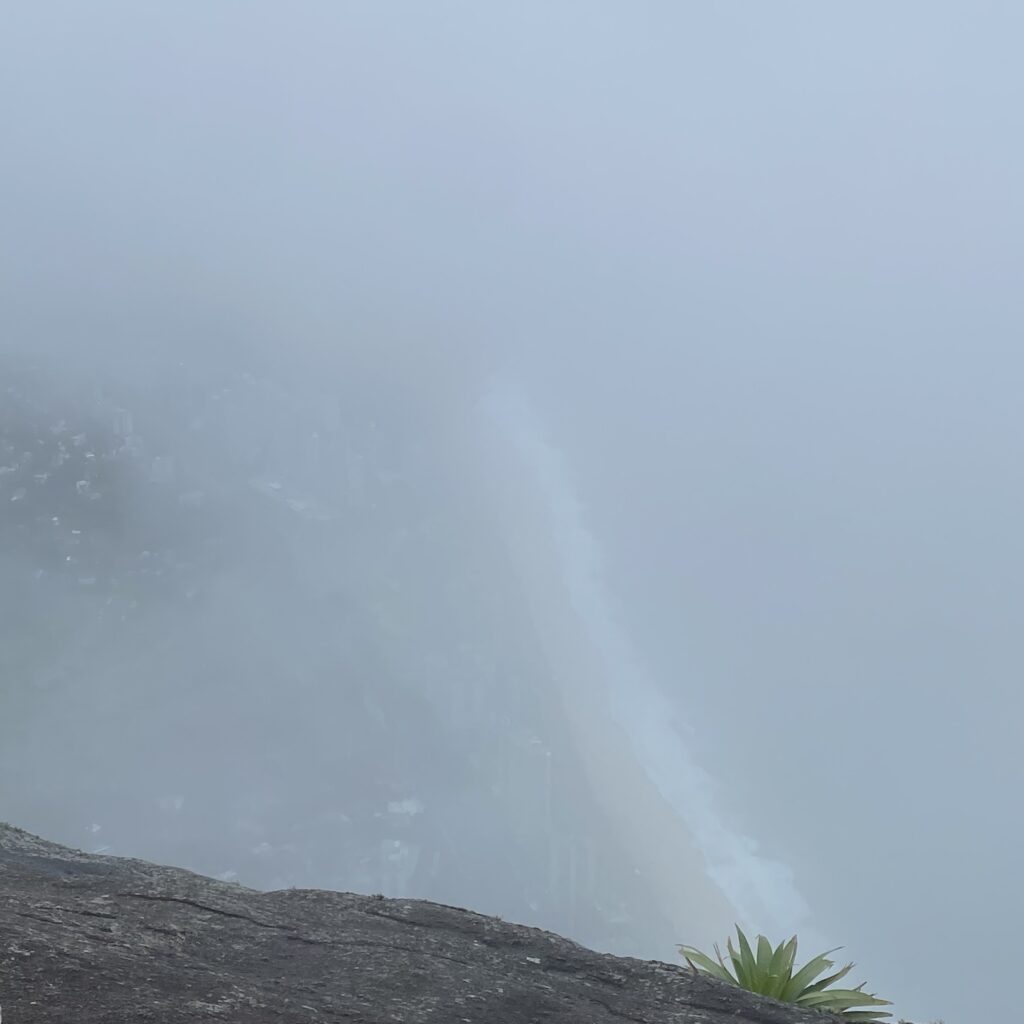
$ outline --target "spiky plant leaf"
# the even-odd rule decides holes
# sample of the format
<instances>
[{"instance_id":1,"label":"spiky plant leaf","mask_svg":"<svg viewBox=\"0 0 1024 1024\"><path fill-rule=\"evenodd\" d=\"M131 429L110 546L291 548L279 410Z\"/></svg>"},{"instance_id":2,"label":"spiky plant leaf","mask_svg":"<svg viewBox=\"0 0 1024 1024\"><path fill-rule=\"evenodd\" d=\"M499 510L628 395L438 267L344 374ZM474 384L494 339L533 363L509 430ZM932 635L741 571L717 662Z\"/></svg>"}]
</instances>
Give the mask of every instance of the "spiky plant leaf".
<instances>
[{"instance_id":1,"label":"spiky plant leaf","mask_svg":"<svg viewBox=\"0 0 1024 1024\"><path fill-rule=\"evenodd\" d=\"M738 959L732 947L731 938L727 941L727 946L735 964L737 977L742 985L752 991L758 991L753 986L757 981L756 961L748 941L741 929L737 925L736 929L740 948L740 955Z\"/></svg>"},{"instance_id":2,"label":"spiky plant leaf","mask_svg":"<svg viewBox=\"0 0 1024 1024\"><path fill-rule=\"evenodd\" d=\"M793 954L795 950L791 940L779 944L773 952L765 967L766 981L763 994L778 998L785 986L791 975Z\"/></svg>"},{"instance_id":3,"label":"spiky plant leaf","mask_svg":"<svg viewBox=\"0 0 1024 1024\"><path fill-rule=\"evenodd\" d=\"M805 987L803 991L806 993L818 992L830 986L842 978L846 976L855 965L851 962L838 971Z\"/></svg>"},{"instance_id":4,"label":"spiky plant leaf","mask_svg":"<svg viewBox=\"0 0 1024 1024\"><path fill-rule=\"evenodd\" d=\"M727 938L726 949L728 956L728 962L731 967L735 977L736 983L742 987L747 987L749 982L743 962L741 953L737 952L732 945L731 938ZM717 944L715 946L716 954L724 965L725 961Z\"/></svg>"},{"instance_id":5,"label":"spiky plant leaf","mask_svg":"<svg viewBox=\"0 0 1024 1024\"><path fill-rule=\"evenodd\" d=\"M699 950L694 947L683 945L677 947L683 957L695 971L702 971L720 979L736 984L736 980L721 963L717 962Z\"/></svg>"},{"instance_id":6,"label":"spiky plant leaf","mask_svg":"<svg viewBox=\"0 0 1024 1024\"><path fill-rule=\"evenodd\" d=\"M797 1001L797 1005L839 1011L850 1009L870 1003L870 999L865 999L862 993L851 990L838 989L834 991L810 993L805 993Z\"/></svg>"},{"instance_id":7,"label":"spiky plant leaf","mask_svg":"<svg viewBox=\"0 0 1024 1024\"><path fill-rule=\"evenodd\" d=\"M809 961L793 975L787 984L781 997L781 1001L792 1002L819 976L834 966L834 962L827 956L836 950L830 950L816 956Z\"/></svg>"},{"instance_id":8,"label":"spiky plant leaf","mask_svg":"<svg viewBox=\"0 0 1024 1024\"><path fill-rule=\"evenodd\" d=\"M771 973L791 975L797 948L797 938L794 934L787 942L780 943L773 956L770 967Z\"/></svg>"},{"instance_id":9,"label":"spiky plant leaf","mask_svg":"<svg viewBox=\"0 0 1024 1024\"><path fill-rule=\"evenodd\" d=\"M888 1000L883 1000L862 991L858 989L839 989L822 992L808 993L801 997L797 1004L823 1009L827 1009L833 1012L840 1012L858 1007L880 1005L891 1005Z\"/></svg>"}]
</instances>

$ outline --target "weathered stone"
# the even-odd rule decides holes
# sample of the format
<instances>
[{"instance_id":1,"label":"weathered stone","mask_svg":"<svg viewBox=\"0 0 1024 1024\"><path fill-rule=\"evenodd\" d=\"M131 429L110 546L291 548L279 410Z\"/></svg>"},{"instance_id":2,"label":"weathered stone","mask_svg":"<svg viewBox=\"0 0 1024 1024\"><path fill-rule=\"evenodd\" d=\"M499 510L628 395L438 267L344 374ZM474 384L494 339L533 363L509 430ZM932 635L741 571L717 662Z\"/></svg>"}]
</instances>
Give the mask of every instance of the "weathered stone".
<instances>
[{"instance_id":1,"label":"weathered stone","mask_svg":"<svg viewBox=\"0 0 1024 1024\"><path fill-rule=\"evenodd\" d=\"M215 1020L232 1024L360 1022L366 1024L435 1022L439 1024L600 1024L627 1021L645 1024L824 1024L833 1017L795 1009L696 975L683 967L598 954L555 935L434 903L308 890L260 892L140 861L83 854L0 823L0 998L5 1024L177 1024Z\"/></svg>"}]
</instances>

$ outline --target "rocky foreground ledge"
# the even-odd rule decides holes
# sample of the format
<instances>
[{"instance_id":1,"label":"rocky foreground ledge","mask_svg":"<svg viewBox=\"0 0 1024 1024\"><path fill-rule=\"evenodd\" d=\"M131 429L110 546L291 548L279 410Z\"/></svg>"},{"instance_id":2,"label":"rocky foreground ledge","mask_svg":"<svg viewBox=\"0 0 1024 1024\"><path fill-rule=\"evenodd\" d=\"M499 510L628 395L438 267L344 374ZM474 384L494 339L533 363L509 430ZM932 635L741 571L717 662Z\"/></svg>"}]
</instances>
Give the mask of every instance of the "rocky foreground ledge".
<instances>
[{"instance_id":1,"label":"rocky foreground ledge","mask_svg":"<svg viewBox=\"0 0 1024 1024\"><path fill-rule=\"evenodd\" d=\"M4 1024L181 1024L204 1021L273 1024L393 1024L612 1024L825 1024L837 1018L812 1011L801 1011L692 974L682 967L597 954L555 935L434 903L308 890L260 892L136 860L86 855L0 823L0 1001Z\"/></svg>"}]
</instances>

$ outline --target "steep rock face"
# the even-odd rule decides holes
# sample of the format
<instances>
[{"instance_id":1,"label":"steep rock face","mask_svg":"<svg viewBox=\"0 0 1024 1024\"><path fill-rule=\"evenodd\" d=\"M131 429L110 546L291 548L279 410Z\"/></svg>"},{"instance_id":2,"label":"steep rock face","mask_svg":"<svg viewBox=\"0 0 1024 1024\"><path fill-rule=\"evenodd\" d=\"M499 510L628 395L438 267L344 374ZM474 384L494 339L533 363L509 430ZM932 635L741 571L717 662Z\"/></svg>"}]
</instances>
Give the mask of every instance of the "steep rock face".
<instances>
[{"instance_id":1,"label":"steep rock face","mask_svg":"<svg viewBox=\"0 0 1024 1024\"><path fill-rule=\"evenodd\" d=\"M481 441L474 386L454 387L455 371L373 369L352 356L314 373L174 347L163 364L150 354L144 370L108 358L69 368L40 358L0 359L0 670L5 692L0 727L0 816L91 852L144 857L264 889L329 888L462 904L560 932L598 948L626 955L670 956L675 941L707 945L735 919L669 809L660 807L593 699L601 674L548 553L544 516L531 506L528 474L515 474L506 451Z\"/></svg>"},{"instance_id":2,"label":"steep rock face","mask_svg":"<svg viewBox=\"0 0 1024 1024\"><path fill-rule=\"evenodd\" d=\"M600 1024L624 1020L644 1024L824 1024L832 1017L794 1009L694 975L680 967L597 954L557 936L447 906L311 890L288 890L264 893L141 861L82 854L0 823L0 1004L8 1024L122 1024L149 1021L171 1024L209 1020L235 1024L310 1022L459 1022L463 1024Z\"/></svg>"}]
</instances>

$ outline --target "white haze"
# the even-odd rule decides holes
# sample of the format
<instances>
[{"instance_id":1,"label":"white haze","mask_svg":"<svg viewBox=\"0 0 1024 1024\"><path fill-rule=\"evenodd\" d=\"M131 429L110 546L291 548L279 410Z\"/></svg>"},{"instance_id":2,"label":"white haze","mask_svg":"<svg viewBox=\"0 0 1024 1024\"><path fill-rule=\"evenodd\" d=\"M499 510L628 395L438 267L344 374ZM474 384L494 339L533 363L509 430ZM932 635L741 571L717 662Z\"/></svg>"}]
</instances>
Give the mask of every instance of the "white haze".
<instances>
[{"instance_id":1,"label":"white haze","mask_svg":"<svg viewBox=\"0 0 1024 1024\"><path fill-rule=\"evenodd\" d=\"M687 750L685 722L636 659L607 593L597 543L584 524L583 513L558 452L547 443L535 410L508 382L493 385L485 398L485 410L538 481L546 500L561 575L573 605L605 670L605 687L600 680L589 680L588 700L606 704L611 717L628 739L631 753L667 801L690 828L707 863L708 873L728 898L744 928L779 935L800 931L807 940L808 906L795 887L789 867L758 854L756 842L732 830L717 807L712 780Z\"/></svg>"},{"instance_id":2,"label":"white haze","mask_svg":"<svg viewBox=\"0 0 1024 1024\"><path fill-rule=\"evenodd\" d=\"M131 394L165 462L186 456L216 483L221 464L181 411L160 406L161 382L205 368L212 383L195 418L226 425L217 440L232 457L258 449L280 474L256 480L213 563L197 568L209 614L180 609L94 649L83 625L83 685L40 718L4 710L5 760L56 793L57 780L115 780L96 836L71 797L33 805L5 778L0 816L59 839L230 872L238 852L220 833L229 795L249 785L252 803L297 800L314 776L303 756L332 746L329 724L346 709L314 681L359 644L362 597L343 588L361 543L322 526L316 506L344 488L308 469L310 438L328 422L338 388L353 409L384 396L400 413L382 427L396 450L415 454L424 422L445 463L437 481L425 481L423 521L518 554L523 595L572 699L599 673L612 715L585 705L566 728L629 742L581 755L594 786L610 788L610 829L657 828L671 854L645 848L643 834L620 840L666 887L688 831L704 857L681 865L670 923L682 929L692 891L694 929L678 942L722 940L734 921L800 935L803 949L844 944L864 981L913 1019L1012 1020L1024 831L1019 823L1024 487L1020 486L1022 217L1019 46L1024 10L1009 3L742 4L588 0L142 3L56 1L7 5L0 14L0 355L48 358L54 392ZM489 483L537 534L475 512L476 442L492 454ZM421 895L507 912L482 865L479 877L442 881ZM201 803L186 844L150 840L141 821L157 800L160 821ZM429 595L447 571L441 554L421 567L423 622L457 648L464 624L431 620ZM459 765L429 768L452 783L443 829L490 850L456 797ZM524 396L504 435L480 405L493 378ZM296 863L266 876L286 884L354 884L352 876ZM302 519L293 547L265 550L282 508ZM142 488L128 494L130 528L162 514ZM433 757L419 750L368 749L366 774L397 758ZM629 947L644 956L675 955L653 927ZM31 573L29 552L5 553L4 571ZM54 589L54 620L81 605ZM7 588L4 614L18 615L24 595ZM164 704L135 696L145 674ZM0 527L21 506L0 493ZM505 713L488 692L481 718Z\"/></svg>"}]
</instances>

